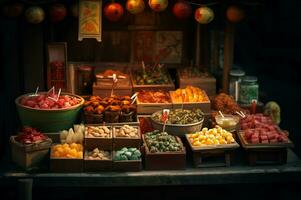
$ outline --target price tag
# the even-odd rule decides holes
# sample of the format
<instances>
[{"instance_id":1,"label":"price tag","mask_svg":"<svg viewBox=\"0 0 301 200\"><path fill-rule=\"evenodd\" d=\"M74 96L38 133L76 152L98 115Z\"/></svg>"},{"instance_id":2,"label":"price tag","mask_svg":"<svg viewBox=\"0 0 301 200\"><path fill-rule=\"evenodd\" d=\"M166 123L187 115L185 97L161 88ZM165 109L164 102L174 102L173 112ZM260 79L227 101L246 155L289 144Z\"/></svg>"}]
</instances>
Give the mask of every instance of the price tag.
<instances>
[{"instance_id":1,"label":"price tag","mask_svg":"<svg viewBox=\"0 0 301 200\"><path fill-rule=\"evenodd\" d=\"M257 100L253 99L252 101L251 110L252 114L256 114L257 102Z\"/></svg>"},{"instance_id":2,"label":"price tag","mask_svg":"<svg viewBox=\"0 0 301 200\"><path fill-rule=\"evenodd\" d=\"M166 122L168 119L169 114L170 110L168 109L163 109L161 121L162 119L162 122Z\"/></svg>"}]
</instances>

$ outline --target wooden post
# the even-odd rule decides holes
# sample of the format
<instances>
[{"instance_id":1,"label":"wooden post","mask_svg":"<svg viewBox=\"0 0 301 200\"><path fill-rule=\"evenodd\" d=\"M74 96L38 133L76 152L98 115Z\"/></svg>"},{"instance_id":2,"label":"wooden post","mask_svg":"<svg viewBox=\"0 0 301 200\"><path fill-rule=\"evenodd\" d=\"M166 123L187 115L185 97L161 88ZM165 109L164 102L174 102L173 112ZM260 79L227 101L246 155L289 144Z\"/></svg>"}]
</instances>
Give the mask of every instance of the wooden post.
<instances>
[{"instance_id":1,"label":"wooden post","mask_svg":"<svg viewBox=\"0 0 301 200\"><path fill-rule=\"evenodd\" d=\"M223 92L228 93L229 79L229 73L231 68L233 64L233 60L234 44L234 32L235 32L234 28L234 24L228 23L227 24L227 25L225 33L224 48L224 62L223 77L222 88Z\"/></svg>"}]
</instances>

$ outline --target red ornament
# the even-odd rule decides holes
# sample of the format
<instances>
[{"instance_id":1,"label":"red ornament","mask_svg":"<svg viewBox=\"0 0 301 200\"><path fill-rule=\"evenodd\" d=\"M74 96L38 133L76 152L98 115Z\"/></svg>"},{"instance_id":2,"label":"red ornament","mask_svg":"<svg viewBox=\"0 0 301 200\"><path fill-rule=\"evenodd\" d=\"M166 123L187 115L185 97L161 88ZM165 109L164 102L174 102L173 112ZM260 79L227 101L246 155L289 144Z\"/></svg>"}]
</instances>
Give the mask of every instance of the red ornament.
<instances>
[{"instance_id":1,"label":"red ornament","mask_svg":"<svg viewBox=\"0 0 301 200\"><path fill-rule=\"evenodd\" d=\"M108 20L112 22L116 22L120 20L124 13L124 9L121 4L113 2L114 3L110 3L105 6L104 11L104 15Z\"/></svg>"},{"instance_id":2,"label":"red ornament","mask_svg":"<svg viewBox=\"0 0 301 200\"><path fill-rule=\"evenodd\" d=\"M226 12L226 16L228 20L229 21L233 23L235 23L239 22L243 20L245 16L245 13L243 9L239 7L235 6L232 6L228 7L228 8Z\"/></svg>"},{"instance_id":3,"label":"red ornament","mask_svg":"<svg viewBox=\"0 0 301 200\"><path fill-rule=\"evenodd\" d=\"M180 2L175 3L172 10L174 15L175 15L176 18L181 19L185 19L189 17L192 13L192 10L191 5L183 1L178 1Z\"/></svg>"},{"instance_id":4,"label":"red ornament","mask_svg":"<svg viewBox=\"0 0 301 200\"><path fill-rule=\"evenodd\" d=\"M56 3L54 4L50 7L49 14L52 22L57 22L61 21L66 17L67 11L66 7L62 4Z\"/></svg>"}]
</instances>

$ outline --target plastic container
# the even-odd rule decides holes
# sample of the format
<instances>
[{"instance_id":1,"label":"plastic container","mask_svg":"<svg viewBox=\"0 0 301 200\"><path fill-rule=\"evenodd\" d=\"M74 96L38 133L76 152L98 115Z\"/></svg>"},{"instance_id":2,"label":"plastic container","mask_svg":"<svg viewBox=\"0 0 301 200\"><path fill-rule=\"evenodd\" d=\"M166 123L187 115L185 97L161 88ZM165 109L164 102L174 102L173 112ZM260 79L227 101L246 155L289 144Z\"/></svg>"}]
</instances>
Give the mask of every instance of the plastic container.
<instances>
[{"instance_id":1,"label":"plastic container","mask_svg":"<svg viewBox=\"0 0 301 200\"><path fill-rule=\"evenodd\" d=\"M239 102L243 104L247 104L247 105L251 104L253 100L259 101L258 100L259 86L257 82L257 77L253 76L247 76L242 79L242 84L241 82L240 89Z\"/></svg>"},{"instance_id":2,"label":"plastic container","mask_svg":"<svg viewBox=\"0 0 301 200\"><path fill-rule=\"evenodd\" d=\"M215 118L215 120L217 124L218 125L224 129L230 132L231 132L235 131L239 122L240 118L238 116L232 115L224 114L224 117L220 116L222 115L217 115Z\"/></svg>"},{"instance_id":3,"label":"plastic container","mask_svg":"<svg viewBox=\"0 0 301 200\"><path fill-rule=\"evenodd\" d=\"M229 90L229 94L234 97L235 100L238 101L239 95L239 90L242 79L245 75L245 72L242 70L236 69L234 69L230 71L230 75Z\"/></svg>"}]
</instances>

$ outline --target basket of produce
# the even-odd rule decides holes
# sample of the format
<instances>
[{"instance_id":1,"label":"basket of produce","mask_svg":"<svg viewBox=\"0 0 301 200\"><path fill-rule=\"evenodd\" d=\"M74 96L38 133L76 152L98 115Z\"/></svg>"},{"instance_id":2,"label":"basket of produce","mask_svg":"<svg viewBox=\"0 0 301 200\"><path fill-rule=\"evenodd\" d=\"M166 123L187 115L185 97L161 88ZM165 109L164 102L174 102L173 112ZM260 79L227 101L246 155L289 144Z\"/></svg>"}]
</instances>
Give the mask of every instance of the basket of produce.
<instances>
[{"instance_id":1,"label":"basket of produce","mask_svg":"<svg viewBox=\"0 0 301 200\"><path fill-rule=\"evenodd\" d=\"M98 149L100 148L96 148L91 151L87 151L85 152L84 163L84 171L88 172L107 171L111 171L112 169L112 152L101 150Z\"/></svg>"},{"instance_id":2,"label":"basket of produce","mask_svg":"<svg viewBox=\"0 0 301 200\"><path fill-rule=\"evenodd\" d=\"M117 151L113 152L113 169L116 171L141 171L142 169L141 153L139 149L135 148L127 148L125 147Z\"/></svg>"},{"instance_id":3,"label":"basket of produce","mask_svg":"<svg viewBox=\"0 0 301 200\"><path fill-rule=\"evenodd\" d=\"M143 139L145 151L145 168L149 170L177 170L184 169L186 165L186 152L184 147L181 141L178 137L170 135L167 133L156 130L151 132L146 133L143 135Z\"/></svg>"},{"instance_id":4,"label":"basket of produce","mask_svg":"<svg viewBox=\"0 0 301 200\"><path fill-rule=\"evenodd\" d=\"M133 122L137 121L136 116L136 106L131 103L132 99L128 96L119 97L115 96L102 98L98 96L93 96L86 98L84 105L84 121L88 124L99 124L103 122L110 123L114 123Z\"/></svg>"},{"instance_id":5,"label":"basket of produce","mask_svg":"<svg viewBox=\"0 0 301 200\"><path fill-rule=\"evenodd\" d=\"M80 115L80 111L83 105L84 101L82 97L75 95L66 93L62 93L59 97L56 94L44 92L42 92L35 94L26 94L18 97L15 101L20 119L23 126L30 126L35 127L44 132L56 132L61 130L70 128L78 119Z\"/></svg>"},{"instance_id":6,"label":"basket of produce","mask_svg":"<svg viewBox=\"0 0 301 200\"><path fill-rule=\"evenodd\" d=\"M11 136L10 140L12 155L12 159L16 164L25 169L28 169L33 167L37 167L47 156L49 152L49 149L52 143L52 140L40 132L33 128L29 127L24 127L19 134L20 135L15 136Z\"/></svg>"},{"instance_id":7,"label":"basket of produce","mask_svg":"<svg viewBox=\"0 0 301 200\"><path fill-rule=\"evenodd\" d=\"M180 109L174 109L170 111L166 124L165 129L165 131L173 135L184 136L185 134L195 132L201 130L203 123L204 119L204 115L202 111L199 109L190 110ZM152 124L154 128L155 129L159 130L163 130L164 123L162 121L162 111L158 111L154 113L153 113L151 117Z\"/></svg>"},{"instance_id":8,"label":"basket of produce","mask_svg":"<svg viewBox=\"0 0 301 200\"><path fill-rule=\"evenodd\" d=\"M133 147L140 148L141 146L141 138L140 127L138 126L122 125L124 126L115 126L113 129L113 137L114 149L120 149L124 147Z\"/></svg>"}]
</instances>

